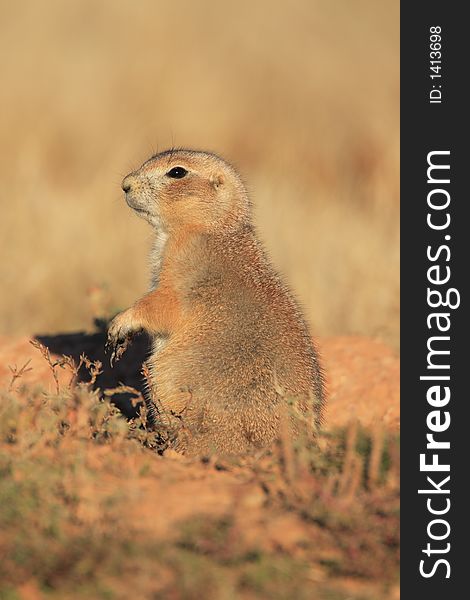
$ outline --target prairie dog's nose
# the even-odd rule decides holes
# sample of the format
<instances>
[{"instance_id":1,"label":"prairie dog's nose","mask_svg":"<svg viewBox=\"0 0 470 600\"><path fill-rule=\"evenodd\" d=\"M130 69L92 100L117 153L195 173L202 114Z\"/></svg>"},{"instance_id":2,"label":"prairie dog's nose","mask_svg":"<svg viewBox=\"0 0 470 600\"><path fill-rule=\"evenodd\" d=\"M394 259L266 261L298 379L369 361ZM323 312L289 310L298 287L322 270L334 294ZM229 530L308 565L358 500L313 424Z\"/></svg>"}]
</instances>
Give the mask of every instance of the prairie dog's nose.
<instances>
[{"instance_id":1,"label":"prairie dog's nose","mask_svg":"<svg viewBox=\"0 0 470 600\"><path fill-rule=\"evenodd\" d=\"M134 178L130 175L129 175L125 177L122 182L122 188L125 193L128 193L130 190L132 186Z\"/></svg>"}]
</instances>

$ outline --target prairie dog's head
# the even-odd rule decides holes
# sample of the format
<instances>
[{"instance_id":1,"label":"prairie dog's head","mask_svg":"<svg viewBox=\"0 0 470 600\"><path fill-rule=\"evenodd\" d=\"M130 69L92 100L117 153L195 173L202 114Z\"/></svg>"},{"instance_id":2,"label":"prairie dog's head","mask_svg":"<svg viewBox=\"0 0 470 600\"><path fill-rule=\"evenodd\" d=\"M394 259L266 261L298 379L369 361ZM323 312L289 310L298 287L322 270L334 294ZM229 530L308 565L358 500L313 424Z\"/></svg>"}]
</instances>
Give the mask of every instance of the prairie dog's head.
<instances>
[{"instance_id":1,"label":"prairie dog's head","mask_svg":"<svg viewBox=\"0 0 470 600\"><path fill-rule=\"evenodd\" d=\"M122 183L128 205L155 227L171 231L187 227L208 231L214 229L249 220L250 208L246 191L236 171L227 163L216 155L205 152L181 149L182 150L168 150L158 154L147 161L137 170L126 176Z\"/></svg>"}]
</instances>

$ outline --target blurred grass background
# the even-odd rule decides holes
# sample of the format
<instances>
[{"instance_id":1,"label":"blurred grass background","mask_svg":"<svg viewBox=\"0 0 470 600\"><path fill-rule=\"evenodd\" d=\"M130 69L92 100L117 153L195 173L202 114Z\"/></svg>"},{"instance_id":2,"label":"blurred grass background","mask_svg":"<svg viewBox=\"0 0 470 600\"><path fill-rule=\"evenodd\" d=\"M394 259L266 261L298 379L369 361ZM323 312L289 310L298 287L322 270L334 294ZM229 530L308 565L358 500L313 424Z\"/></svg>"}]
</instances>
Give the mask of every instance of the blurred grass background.
<instances>
[{"instance_id":1,"label":"blurred grass background","mask_svg":"<svg viewBox=\"0 0 470 600\"><path fill-rule=\"evenodd\" d=\"M0 223L0 334L56 332L90 327L93 289L104 288L115 308L123 308L146 291L148 277L146 256L152 231L125 206L120 188L121 178L155 152L173 145L209 149L222 155L239 167L255 201L257 225L276 264L297 292L316 335L357 333L378 336L397 347L399 316L399 229L399 4L397 0L294 0L290 2L209 1L113 0L55 0L11 2L1 0L0 43L1 98Z\"/></svg>"}]
</instances>

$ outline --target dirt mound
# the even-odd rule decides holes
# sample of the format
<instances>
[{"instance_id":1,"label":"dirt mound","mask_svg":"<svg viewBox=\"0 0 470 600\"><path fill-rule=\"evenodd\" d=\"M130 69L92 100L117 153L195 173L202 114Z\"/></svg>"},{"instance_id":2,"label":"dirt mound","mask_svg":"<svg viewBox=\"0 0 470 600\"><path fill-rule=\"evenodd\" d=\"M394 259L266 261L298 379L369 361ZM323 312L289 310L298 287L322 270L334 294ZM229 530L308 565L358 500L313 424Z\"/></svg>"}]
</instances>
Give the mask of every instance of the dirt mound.
<instances>
[{"instance_id":1,"label":"dirt mound","mask_svg":"<svg viewBox=\"0 0 470 600\"><path fill-rule=\"evenodd\" d=\"M323 356L327 378L328 397L325 422L327 427L343 426L357 419L363 426L380 425L393 430L399 430L399 359L389 347L379 340L363 337L342 337L323 338L318 342Z\"/></svg>"},{"instance_id":2,"label":"dirt mound","mask_svg":"<svg viewBox=\"0 0 470 600\"><path fill-rule=\"evenodd\" d=\"M113 388L121 382L140 388L140 366L146 355L148 341L140 337L114 371L103 357L104 332L35 337L51 350L46 358L27 338L0 338L0 466L5 476L0 477L0 558L0 596L25 599L93 597L138 598L279 599L397 600L399 460L396 431L398 427L398 360L386 346L372 339L351 337L322 339L319 344L328 378L329 403L320 447L281 442L272 452L249 459L188 459L170 450L160 456L148 449L145 429L127 423L113 406L101 400L97 389ZM103 362L103 372L88 386L73 387L74 380L90 381L90 372L85 368L74 374L63 353L78 363L82 354ZM121 409L131 410L130 394L120 394Z\"/></svg>"},{"instance_id":3,"label":"dirt mound","mask_svg":"<svg viewBox=\"0 0 470 600\"><path fill-rule=\"evenodd\" d=\"M388 429L399 430L399 360L392 350L382 342L371 338L344 336L319 339L318 343L326 373L328 397L324 425L329 428L345 425L356 420L365 426L381 424ZM31 345L30 340L37 339L50 349L52 361L57 361L63 353L78 362L81 354L87 355L91 360L102 362L103 373L98 377L95 386L102 389L114 388L121 383L142 390L141 364L146 358L148 340L143 336L137 339L114 369L110 369L108 358L103 354L104 332L91 334L83 333L62 334L53 336L38 335L33 338L0 338L0 387L8 387L12 377L11 367L20 368L27 363L27 371L21 376L21 382L30 386L40 386L51 392L55 391L57 383L48 364L38 350ZM124 393L117 396L115 400L119 407L127 414L133 413L129 395ZM69 385L72 375L68 368L55 368L60 385ZM83 372L81 376L87 378L87 374Z\"/></svg>"}]
</instances>

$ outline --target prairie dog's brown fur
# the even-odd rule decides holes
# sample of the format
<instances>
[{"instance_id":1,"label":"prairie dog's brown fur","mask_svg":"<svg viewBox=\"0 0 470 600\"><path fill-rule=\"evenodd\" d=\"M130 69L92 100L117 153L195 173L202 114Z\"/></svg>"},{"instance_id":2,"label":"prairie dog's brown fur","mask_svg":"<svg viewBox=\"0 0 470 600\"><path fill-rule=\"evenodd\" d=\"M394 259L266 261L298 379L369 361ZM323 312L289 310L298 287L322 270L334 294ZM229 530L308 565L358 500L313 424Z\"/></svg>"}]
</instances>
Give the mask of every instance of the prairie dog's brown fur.
<instances>
[{"instance_id":1,"label":"prairie dog's brown fur","mask_svg":"<svg viewBox=\"0 0 470 600\"><path fill-rule=\"evenodd\" d=\"M310 418L313 433L320 422L323 399L323 385L321 371L308 329L296 302L272 266L257 238L251 222L250 203L244 186L235 169L215 154L191 150L171 150L157 154L123 180L127 203L156 229L156 239L152 255L152 290L111 322L107 341L114 348L113 356L119 358L133 333L145 329L153 338L153 351L148 363L151 376L150 403L157 427L169 418L180 422L181 428L173 447L188 453L246 453L269 445L279 436L285 414L289 414L288 422L297 429L287 405L292 401L294 410Z\"/></svg>"}]
</instances>

